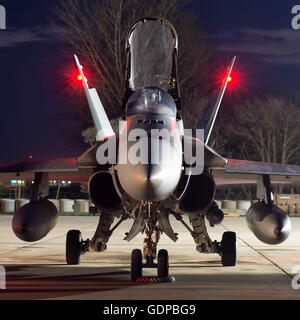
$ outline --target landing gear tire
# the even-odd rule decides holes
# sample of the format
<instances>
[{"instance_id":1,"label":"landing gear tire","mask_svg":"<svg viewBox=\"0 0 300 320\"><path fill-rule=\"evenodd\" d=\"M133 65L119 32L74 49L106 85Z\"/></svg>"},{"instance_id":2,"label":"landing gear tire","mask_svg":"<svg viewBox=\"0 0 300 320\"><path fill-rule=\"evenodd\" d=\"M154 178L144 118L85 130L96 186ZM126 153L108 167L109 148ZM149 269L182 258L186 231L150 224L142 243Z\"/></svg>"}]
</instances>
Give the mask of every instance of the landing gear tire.
<instances>
[{"instance_id":1,"label":"landing gear tire","mask_svg":"<svg viewBox=\"0 0 300 320\"><path fill-rule=\"evenodd\" d=\"M168 251L163 249L161 250L159 250L157 260L158 261L157 268L158 277L163 278L168 277L169 275L169 264Z\"/></svg>"},{"instance_id":2,"label":"landing gear tire","mask_svg":"<svg viewBox=\"0 0 300 320\"><path fill-rule=\"evenodd\" d=\"M78 230L71 230L67 232L66 245L66 258L67 264L72 265L76 265L80 264L81 260L81 250L82 236L80 231Z\"/></svg>"},{"instance_id":3,"label":"landing gear tire","mask_svg":"<svg viewBox=\"0 0 300 320\"><path fill-rule=\"evenodd\" d=\"M229 231L223 233L221 244L221 251L222 265L225 266L235 266L237 261L237 253L236 238L236 234L233 232L229 232Z\"/></svg>"},{"instance_id":4,"label":"landing gear tire","mask_svg":"<svg viewBox=\"0 0 300 320\"><path fill-rule=\"evenodd\" d=\"M131 279L132 281L136 281L137 279L142 277L142 251L139 249L135 249L132 251L131 258Z\"/></svg>"}]
</instances>

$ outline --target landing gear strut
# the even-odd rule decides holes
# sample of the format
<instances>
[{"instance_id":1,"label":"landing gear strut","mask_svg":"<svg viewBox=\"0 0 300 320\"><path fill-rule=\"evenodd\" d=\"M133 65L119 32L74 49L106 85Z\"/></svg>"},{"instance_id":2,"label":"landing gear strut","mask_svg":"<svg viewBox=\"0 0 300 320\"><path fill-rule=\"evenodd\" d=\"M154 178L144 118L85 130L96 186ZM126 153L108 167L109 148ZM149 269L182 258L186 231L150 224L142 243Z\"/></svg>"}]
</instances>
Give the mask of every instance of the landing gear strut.
<instances>
[{"instance_id":1,"label":"landing gear strut","mask_svg":"<svg viewBox=\"0 0 300 320\"><path fill-rule=\"evenodd\" d=\"M75 265L80 264L81 260L81 255L88 251L96 251L101 252L107 249L107 243L110 237L113 232L122 222L128 218L128 217L125 213L112 229L111 226L114 220L115 216L113 213L102 212L100 216L98 225L95 234L92 239L83 240L80 230L72 230L68 231L66 241L66 260L67 264L71 265Z\"/></svg>"},{"instance_id":2,"label":"landing gear strut","mask_svg":"<svg viewBox=\"0 0 300 320\"><path fill-rule=\"evenodd\" d=\"M211 240L208 234L205 222L205 217L201 214L197 214L190 216L190 221L192 225L193 230L185 223L180 215L173 213L176 219L182 223L189 231L194 239L196 245L196 250L202 253L218 253L221 257L221 261L223 266L235 266L237 261L236 235L234 232L225 231L223 234L221 242Z\"/></svg>"},{"instance_id":3,"label":"landing gear strut","mask_svg":"<svg viewBox=\"0 0 300 320\"><path fill-rule=\"evenodd\" d=\"M115 216L113 213L106 212L102 212L100 216L97 228L93 237L89 245L91 251L97 251L101 252L106 250L107 249L107 245L106 244L108 241L112 233L110 230L110 228L113 223Z\"/></svg>"},{"instance_id":4,"label":"landing gear strut","mask_svg":"<svg viewBox=\"0 0 300 320\"><path fill-rule=\"evenodd\" d=\"M132 251L131 260L131 277L132 281L136 281L137 279L142 277L142 268L157 268L157 273L158 277L163 278L168 277L169 273L169 267L168 254L167 250L159 250L158 255L157 254L157 245L159 241L160 237L161 231L158 225L158 213L155 206L150 203L145 203L146 208L144 208L145 218L145 224L144 231L146 236L145 236L143 244L143 256L145 260L145 263L142 263L142 254L141 250L137 249ZM157 263L154 262L156 257L157 255Z\"/></svg>"}]
</instances>

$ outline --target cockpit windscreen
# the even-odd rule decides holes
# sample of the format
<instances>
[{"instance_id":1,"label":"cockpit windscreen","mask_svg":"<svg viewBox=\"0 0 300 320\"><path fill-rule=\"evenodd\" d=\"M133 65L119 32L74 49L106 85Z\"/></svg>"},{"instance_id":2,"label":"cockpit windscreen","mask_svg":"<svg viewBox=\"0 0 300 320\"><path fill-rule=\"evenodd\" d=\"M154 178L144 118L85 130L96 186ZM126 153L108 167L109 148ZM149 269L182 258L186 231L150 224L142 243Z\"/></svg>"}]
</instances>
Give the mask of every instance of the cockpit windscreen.
<instances>
[{"instance_id":1,"label":"cockpit windscreen","mask_svg":"<svg viewBox=\"0 0 300 320\"><path fill-rule=\"evenodd\" d=\"M126 106L125 113L126 116L129 117L133 115L145 113L150 113L160 115L167 115L173 118L177 117L176 116L176 105L173 99L170 94L158 88L145 88L135 92L129 99Z\"/></svg>"}]
</instances>

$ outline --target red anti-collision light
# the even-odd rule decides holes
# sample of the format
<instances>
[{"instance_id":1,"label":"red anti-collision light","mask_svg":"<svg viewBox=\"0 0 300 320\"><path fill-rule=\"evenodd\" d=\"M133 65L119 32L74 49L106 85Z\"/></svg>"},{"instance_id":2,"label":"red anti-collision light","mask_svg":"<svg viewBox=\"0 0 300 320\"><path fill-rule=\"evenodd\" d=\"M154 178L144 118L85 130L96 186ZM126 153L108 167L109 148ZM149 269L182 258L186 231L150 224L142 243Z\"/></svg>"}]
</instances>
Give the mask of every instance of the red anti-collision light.
<instances>
[{"instance_id":1,"label":"red anti-collision light","mask_svg":"<svg viewBox=\"0 0 300 320\"><path fill-rule=\"evenodd\" d=\"M82 76L80 75L78 75L77 78L78 81L81 81L82 80Z\"/></svg>"}]
</instances>

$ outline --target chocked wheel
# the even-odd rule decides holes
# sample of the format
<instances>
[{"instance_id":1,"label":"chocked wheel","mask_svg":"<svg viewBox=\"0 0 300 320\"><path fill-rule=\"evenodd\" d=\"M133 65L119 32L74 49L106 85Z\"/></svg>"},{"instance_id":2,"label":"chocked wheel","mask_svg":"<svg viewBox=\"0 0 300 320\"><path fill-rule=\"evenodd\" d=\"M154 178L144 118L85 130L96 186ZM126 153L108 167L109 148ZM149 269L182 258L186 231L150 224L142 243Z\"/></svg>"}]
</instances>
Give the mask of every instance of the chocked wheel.
<instances>
[{"instance_id":1,"label":"chocked wheel","mask_svg":"<svg viewBox=\"0 0 300 320\"><path fill-rule=\"evenodd\" d=\"M158 260L157 269L158 277L163 278L168 277L169 275L169 264L168 251L163 249L161 249L160 251L159 249L157 260Z\"/></svg>"},{"instance_id":2,"label":"chocked wheel","mask_svg":"<svg viewBox=\"0 0 300 320\"><path fill-rule=\"evenodd\" d=\"M135 249L132 251L131 258L131 279L132 281L136 281L137 279L142 277L142 251L139 249Z\"/></svg>"}]
</instances>

